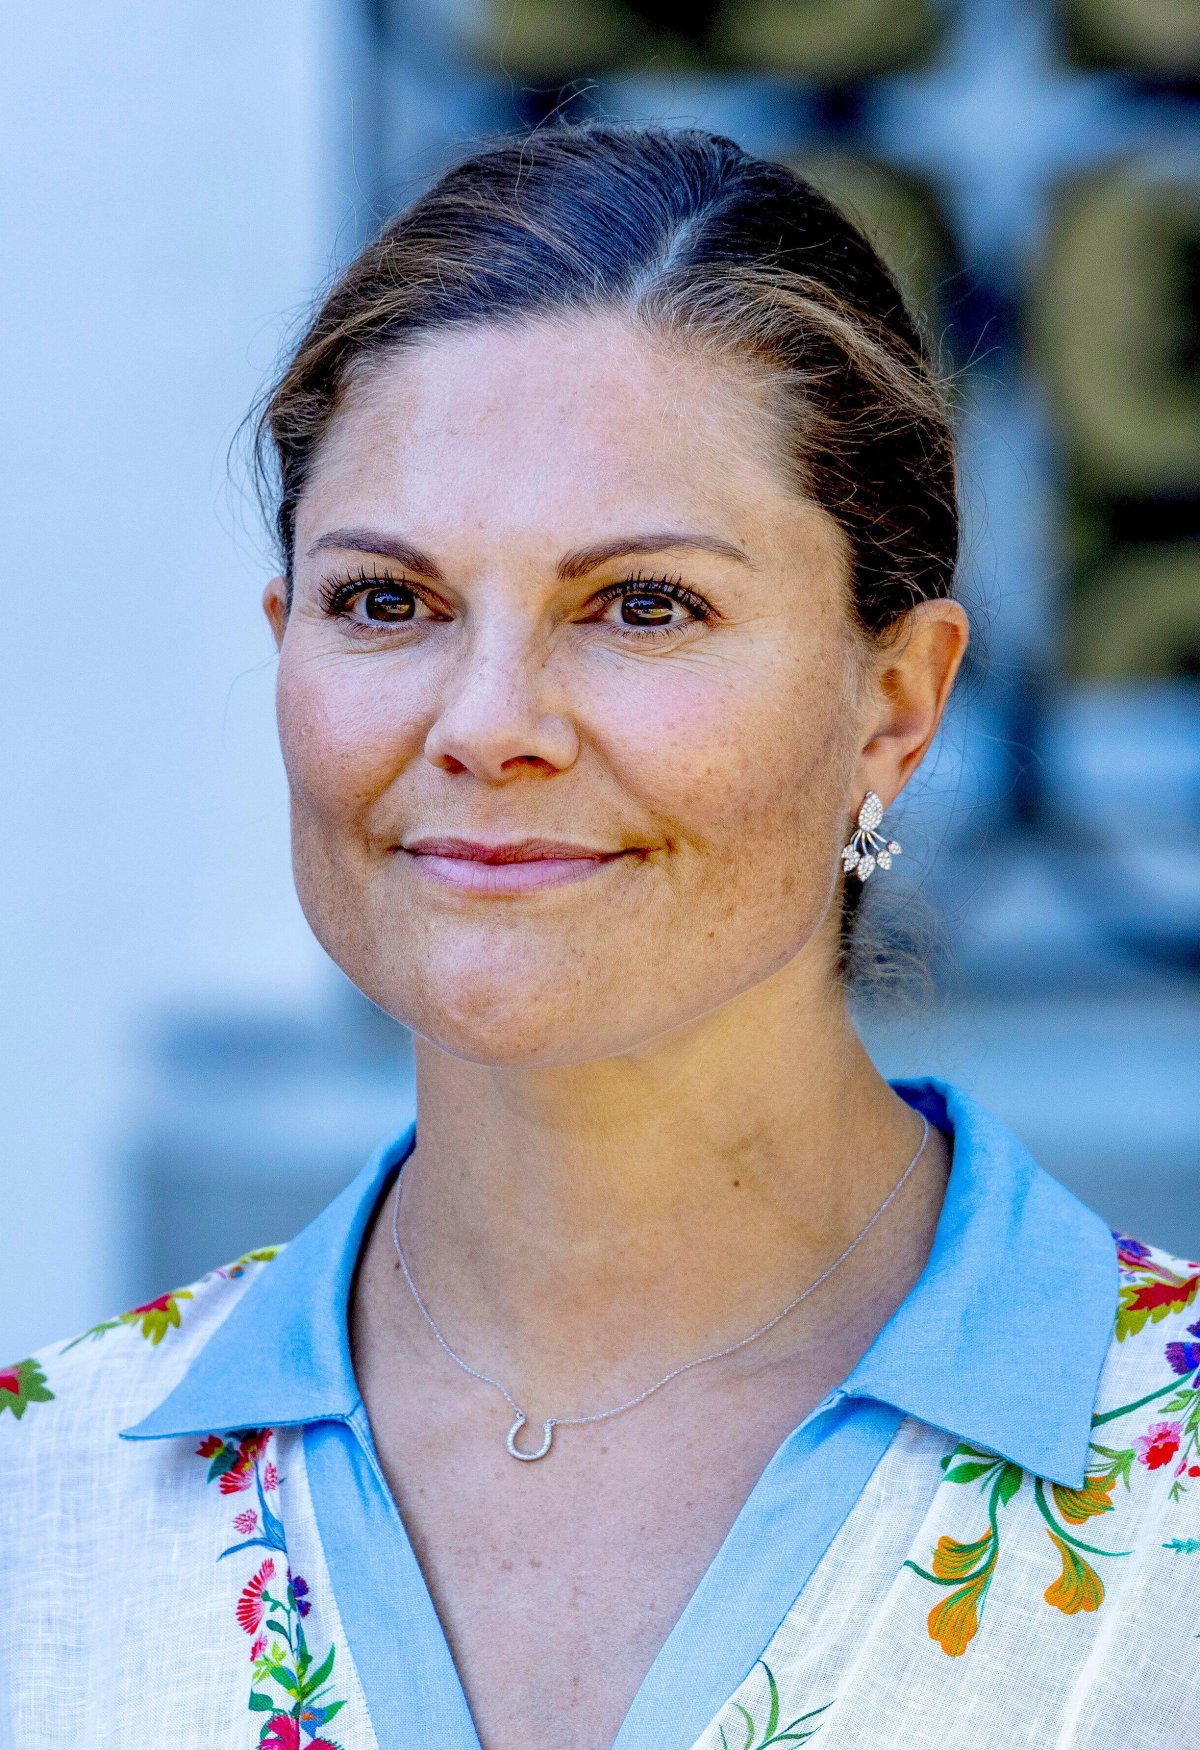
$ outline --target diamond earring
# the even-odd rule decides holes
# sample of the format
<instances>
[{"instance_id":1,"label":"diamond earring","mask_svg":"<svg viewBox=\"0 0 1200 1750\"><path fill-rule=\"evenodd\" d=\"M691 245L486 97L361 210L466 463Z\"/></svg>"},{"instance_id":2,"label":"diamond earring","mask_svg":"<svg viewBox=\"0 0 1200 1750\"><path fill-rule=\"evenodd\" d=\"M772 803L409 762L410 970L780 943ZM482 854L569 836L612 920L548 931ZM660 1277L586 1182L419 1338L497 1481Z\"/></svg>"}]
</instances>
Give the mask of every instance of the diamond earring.
<instances>
[{"instance_id":1,"label":"diamond earring","mask_svg":"<svg viewBox=\"0 0 1200 1750\"><path fill-rule=\"evenodd\" d=\"M889 869L894 857L901 853L902 846L895 840L884 841L877 831L883 817L883 806L878 794L868 791L859 810L856 829L841 853L845 874L855 873L864 883L876 868Z\"/></svg>"}]
</instances>

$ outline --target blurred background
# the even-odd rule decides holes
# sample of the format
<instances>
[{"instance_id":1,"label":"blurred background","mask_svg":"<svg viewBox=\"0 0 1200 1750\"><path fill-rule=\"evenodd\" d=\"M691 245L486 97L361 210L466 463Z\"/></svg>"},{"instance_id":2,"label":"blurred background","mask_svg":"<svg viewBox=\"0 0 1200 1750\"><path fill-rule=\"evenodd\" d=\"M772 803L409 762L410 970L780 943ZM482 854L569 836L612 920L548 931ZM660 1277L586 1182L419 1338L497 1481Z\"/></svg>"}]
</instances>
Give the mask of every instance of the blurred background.
<instances>
[{"instance_id":1,"label":"blurred background","mask_svg":"<svg viewBox=\"0 0 1200 1750\"><path fill-rule=\"evenodd\" d=\"M412 1110L407 1038L352 990L309 936L290 886L286 796L273 728L273 651L258 602L273 561L233 445L239 424L316 291L390 213L481 133L566 113L703 125L798 166L853 209L899 272L959 382L968 536L963 592L987 630L987 663L968 678L937 751L888 823L901 839L912 913L934 917L929 1001L865 1005L861 1028L886 1074L937 1072L964 1083L1015 1127L1039 1158L1114 1223L1176 1250L1200 1253L1200 14L1192 0L743 0L281 0L97 0L8 15L0 101L6 621L1 645L3 1001L0 1005L0 1354L18 1356L302 1226Z\"/></svg>"}]
</instances>

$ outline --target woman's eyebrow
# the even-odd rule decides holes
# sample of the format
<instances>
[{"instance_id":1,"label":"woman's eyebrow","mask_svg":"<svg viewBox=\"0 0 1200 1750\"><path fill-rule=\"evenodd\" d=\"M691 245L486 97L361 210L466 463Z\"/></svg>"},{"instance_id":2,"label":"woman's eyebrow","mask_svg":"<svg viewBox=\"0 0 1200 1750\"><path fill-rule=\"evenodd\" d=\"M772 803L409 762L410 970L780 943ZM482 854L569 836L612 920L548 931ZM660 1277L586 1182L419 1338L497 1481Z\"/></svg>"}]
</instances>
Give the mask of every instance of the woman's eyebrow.
<instances>
[{"instance_id":1,"label":"woman's eyebrow","mask_svg":"<svg viewBox=\"0 0 1200 1750\"><path fill-rule=\"evenodd\" d=\"M744 563L750 563L748 555L738 546L717 536L704 533L672 530L623 535L570 551L559 560L555 571L560 582L576 579L611 559L628 555L683 549L705 550ZM368 529L338 529L323 534L307 548L306 557L311 558L321 551L332 548L390 557L432 582L443 581L443 573L431 556L411 542Z\"/></svg>"},{"instance_id":2,"label":"woman's eyebrow","mask_svg":"<svg viewBox=\"0 0 1200 1750\"><path fill-rule=\"evenodd\" d=\"M749 556L738 546L719 537L699 532L657 531L617 537L575 550L563 556L556 568L559 580L566 581L577 578L609 560L622 556L688 548L708 551L749 564Z\"/></svg>"},{"instance_id":3,"label":"woman's eyebrow","mask_svg":"<svg viewBox=\"0 0 1200 1750\"><path fill-rule=\"evenodd\" d=\"M443 581L443 574L432 557L408 541L371 530L347 528L330 531L320 536L306 549L306 557L311 558L324 549L336 549L390 557L416 573L434 582Z\"/></svg>"}]
</instances>

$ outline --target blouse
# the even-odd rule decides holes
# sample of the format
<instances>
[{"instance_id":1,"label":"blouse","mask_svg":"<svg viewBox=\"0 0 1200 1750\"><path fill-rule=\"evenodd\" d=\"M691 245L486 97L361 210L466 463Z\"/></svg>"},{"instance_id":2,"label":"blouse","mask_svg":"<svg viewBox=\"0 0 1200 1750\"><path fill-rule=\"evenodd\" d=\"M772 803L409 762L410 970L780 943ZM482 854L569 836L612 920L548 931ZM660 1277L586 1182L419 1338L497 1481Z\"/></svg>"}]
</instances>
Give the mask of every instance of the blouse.
<instances>
[{"instance_id":1,"label":"blouse","mask_svg":"<svg viewBox=\"0 0 1200 1750\"><path fill-rule=\"evenodd\" d=\"M958 1086L925 1077L890 1085L952 1140L952 1166L931 1252L918 1281L847 1376L779 1444L637 1691L612 1750L758 1750L813 1741L816 1750L1136 1749L1200 1743L1200 1266L1118 1235L1041 1169L1008 1128ZM0 1743L8 1750L167 1750L480 1750L449 1645L381 1468L351 1365L347 1312L352 1275L369 1222L416 1141L410 1124L286 1247L266 1247L0 1371Z\"/></svg>"}]
</instances>

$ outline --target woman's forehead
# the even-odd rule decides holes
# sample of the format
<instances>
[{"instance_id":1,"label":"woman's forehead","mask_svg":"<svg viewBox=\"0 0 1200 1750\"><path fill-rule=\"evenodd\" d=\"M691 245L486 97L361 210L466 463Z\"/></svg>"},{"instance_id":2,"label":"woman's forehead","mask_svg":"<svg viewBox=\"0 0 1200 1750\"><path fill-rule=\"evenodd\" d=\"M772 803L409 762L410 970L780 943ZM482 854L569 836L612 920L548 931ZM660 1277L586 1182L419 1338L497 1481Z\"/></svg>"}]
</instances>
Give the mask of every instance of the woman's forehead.
<instances>
[{"instance_id":1,"label":"woman's forehead","mask_svg":"<svg viewBox=\"0 0 1200 1750\"><path fill-rule=\"evenodd\" d=\"M464 328L431 335L358 372L330 425L310 477L300 514L307 527L335 513L343 521L353 501L385 502L396 514L461 525L464 518L493 528L524 519L559 521L570 507L588 506L589 520L652 527L705 517L732 539L749 519L796 510L797 499L778 467L778 437L761 386L734 361L713 360L614 316L580 315L575 320Z\"/></svg>"}]
</instances>

